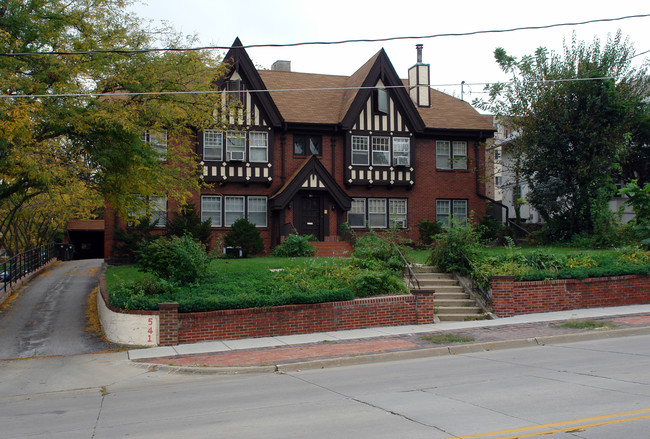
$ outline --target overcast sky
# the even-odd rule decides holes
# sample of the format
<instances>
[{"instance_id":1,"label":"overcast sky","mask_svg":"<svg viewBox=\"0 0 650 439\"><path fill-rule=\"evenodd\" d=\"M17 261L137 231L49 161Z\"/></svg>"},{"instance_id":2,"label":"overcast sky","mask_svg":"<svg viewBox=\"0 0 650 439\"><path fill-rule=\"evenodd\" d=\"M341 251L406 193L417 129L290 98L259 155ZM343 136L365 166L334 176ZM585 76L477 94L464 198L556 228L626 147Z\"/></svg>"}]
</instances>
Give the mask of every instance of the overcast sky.
<instances>
[{"instance_id":1,"label":"overcast sky","mask_svg":"<svg viewBox=\"0 0 650 439\"><path fill-rule=\"evenodd\" d=\"M335 0L321 1L299 0L250 0L246 1L196 0L147 0L148 4L136 5L130 9L143 19L168 22L183 34L197 34L201 45L229 46L238 35L243 44L290 43L309 41L330 41L427 35L555 24L650 13L649 4L639 0L602 1L598 0L494 1L459 0L454 1L416 0ZM405 78L408 70L416 61L415 43L424 43L423 62L431 65L432 86L459 97L461 80L467 82L465 93L472 92L465 100L482 97L483 83L508 79L494 63L493 52L496 47L504 47L509 54L519 57L532 53L540 45L561 52L564 39L569 40L574 30L579 39L591 42L597 36L604 42L619 29L632 41L637 53L650 50L650 16L613 22L485 35L435 38L374 43L355 43L341 45L248 49L249 54L258 67L269 68L275 60L291 60L293 71L342 75L350 75L381 48L385 49L399 76ZM638 57L639 62L649 55Z\"/></svg>"}]
</instances>

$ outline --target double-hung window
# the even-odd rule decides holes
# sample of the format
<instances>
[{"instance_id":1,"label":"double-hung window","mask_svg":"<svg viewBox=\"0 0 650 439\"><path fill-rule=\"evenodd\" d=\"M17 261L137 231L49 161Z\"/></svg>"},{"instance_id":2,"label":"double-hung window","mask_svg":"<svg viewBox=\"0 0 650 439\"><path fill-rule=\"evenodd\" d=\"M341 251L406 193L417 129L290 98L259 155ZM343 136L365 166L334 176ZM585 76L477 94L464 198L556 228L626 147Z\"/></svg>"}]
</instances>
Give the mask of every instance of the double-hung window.
<instances>
[{"instance_id":1,"label":"double-hung window","mask_svg":"<svg viewBox=\"0 0 650 439\"><path fill-rule=\"evenodd\" d=\"M230 227L236 220L245 216L245 208L244 201L245 197L241 196L225 196L225 204L224 215L225 219L224 223L225 227Z\"/></svg>"},{"instance_id":2,"label":"double-hung window","mask_svg":"<svg viewBox=\"0 0 650 439\"><path fill-rule=\"evenodd\" d=\"M396 137L393 140L393 166L410 166L410 138Z\"/></svg>"},{"instance_id":3,"label":"double-hung window","mask_svg":"<svg viewBox=\"0 0 650 439\"><path fill-rule=\"evenodd\" d=\"M268 162L268 133L264 132L250 132L249 134L250 162Z\"/></svg>"},{"instance_id":4,"label":"double-hung window","mask_svg":"<svg viewBox=\"0 0 650 439\"><path fill-rule=\"evenodd\" d=\"M221 161L223 152L223 139L222 132L217 130L205 130L203 133L203 159L206 161Z\"/></svg>"},{"instance_id":5,"label":"double-hung window","mask_svg":"<svg viewBox=\"0 0 650 439\"><path fill-rule=\"evenodd\" d=\"M162 196L150 196L149 199L149 205L150 213L152 221L157 221L156 227L166 227L167 209L167 202L166 197Z\"/></svg>"},{"instance_id":6,"label":"double-hung window","mask_svg":"<svg viewBox=\"0 0 650 439\"><path fill-rule=\"evenodd\" d=\"M201 198L201 221L211 220L211 227L221 227L222 207L222 197L213 195L202 195Z\"/></svg>"},{"instance_id":7,"label":"double-hung window","mask_svg":"<svg viewBox=\"0 0 650 439\"><path fill-rule=\"evenodd\" d=\"M372 164L375 166L390 166L390 137L380 137L376 136L372 138Z\"/></svg>"},{"instance_id":8,"label":"double-hung window","mask_svg":"<svg viewBox=\"0 0 650 439\"><path fill-rule=\"evenodd\" d=\"M366 136L352 136L352 165L369 165L369 156L368 152L369 146L369 138Z\"/></svg>"},{"instance_id":9,"label":"double-hung window","mask_svg":"<svg viewBox=\"0 0 650 439\"><path fill-rule=\"evenodd\" d=\"M252 223L259 227L267 227L267 197L248 196L248 220Z\"/></svg>"},{"instance_id":10,"label":"double-hung window","mask_svg":"<svg viewBox=\"0 0 650 439\"><path fill-rule=\"evenodd\" d=\"M452 142L448 141L436 141L436 167L439 169L467 169L467 142L461 141L456 141Z\"/></svg>"},{"instance_id":11,"label":"double-hung window","mask_svg":"<svg viewBox=\"0 0 650 439\"><path fill-rule=\"evenodd\" d=\"M365 198L353 198L350 209L348 212L348 222L351 227L355 227L360 228L365 227L365 212Z\"/></svg>"},{"instance_id":12,"label":"double-hung window","mask_svg":"<svg viewBox=\"0 0 650 439\"><path fill-rule=\"evenodd\" d=\"M467 220L467 200L436 200L436 220L442 224L443 228L449 227L451 217L452 217L461 224L465 224Z\"/></svg>"},{"instance_id":13,"label":"double-hung window","mask_svg":"<svg viewBox=\"0 0 650 439\"><path fill-rule=\"evenodd\" d=\"M386 219L386 199L368 199L368 226L371 228L387 228Z\"/></svg>"},{"instance_id":14,"label":"double-hung window","mask_svg":"<svg viewBox=\"0 0 650 439\"><path fill-rule=\"evenodd\" d=\"M167 160L167 145L168 139L166 130L147 130L141 137L142 141L148 143L153 150L157 152L160 160Z\"/></svg>"},{"instance_id":15,"label":"double-hung window","mask_svg":"<svg viewBox=\"0 0 650 439\"><path fill-rule=\"evenodd\" d=\"M389 199L389 223L390 227L399 228L406 228L407 224L407 199Z\"/></svg>"},{"instance_id":16,"label":"double-hung window","mask_svg":"<svg viewBox=\"0 0 650 439\"><path fill-rule=\"evenodd\" d=\"M245 151L246 149L246 136L245 132L239 131L226 131L226 157L227 161L245 161L246 157Z\"/></svg>"}]
</instances>

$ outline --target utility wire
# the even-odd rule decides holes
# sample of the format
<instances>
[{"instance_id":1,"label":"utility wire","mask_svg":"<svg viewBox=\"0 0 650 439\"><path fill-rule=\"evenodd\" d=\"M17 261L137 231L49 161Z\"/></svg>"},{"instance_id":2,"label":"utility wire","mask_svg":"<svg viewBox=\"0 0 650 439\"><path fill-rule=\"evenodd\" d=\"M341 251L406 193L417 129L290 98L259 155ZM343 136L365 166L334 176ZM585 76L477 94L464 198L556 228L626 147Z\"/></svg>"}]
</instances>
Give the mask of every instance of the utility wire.
<instances>
[{"instance_id":1,"label":"utility wire","mask_svg":"<svg viewBox=\"0 0 650 439\"><path fill-rule=\"evenodd\" d=\"M420 87L430 87L434 88L451 87L456 87L462 84L441 84L427 85L405 86L404 85L375 87L376 86L364 87L336 87L273 89L258 89L237 91L215 90L170 91L136 92L118 92L96 93L91 92L87 93L71 93L59 94L55 93L45 94L1 94L0 98L59 98L63 97L82 98L107 97L141 96L164 95L184 95L207 94L237 94L243 91L251 93L282 92L325 91L369 90L373 90L378 88L389 89ZM615 77L607 76L596 78L577 78L546 80L540 80L535 82L542 83L572 82L600 80L609 79L615 79ZM464 83L465 86L470 86L489 85L492 83L479 83ZM504 84L512 83L512 81L508 81Z\"/></svg>"},{"instance_id":2,"label":"utility wire","mask_svg":"<svg viewBox=\"0 0 650 439\"><path fill-rule=\"evenodd\" d=\"M456 33L446 33L418 36L403 36L368 39L351 39L336 41L302 42L281 44L259 44L236 46L245 49L252 48L268 48L291 47L318 45L334 45L354 43L371 43L404 40L431 39L445 37L456 37L498 33L504 33L527 30L537 30L605 22L611 22L639 18L650 17L650 14L638 14L612 18L595 19L577 22L569 22L535 26L528 26L505 29L482 30ZM70 56L77 55L108 54L129 54L159 52L177 52L211 50L228 50L234 48L231 46L205 46L192 48L157 48L135 49L114 49L79 51L54 51L42 52L0 53L0 56L13 57L31 56L62 55Z\"/></svg>"}]
</instances>

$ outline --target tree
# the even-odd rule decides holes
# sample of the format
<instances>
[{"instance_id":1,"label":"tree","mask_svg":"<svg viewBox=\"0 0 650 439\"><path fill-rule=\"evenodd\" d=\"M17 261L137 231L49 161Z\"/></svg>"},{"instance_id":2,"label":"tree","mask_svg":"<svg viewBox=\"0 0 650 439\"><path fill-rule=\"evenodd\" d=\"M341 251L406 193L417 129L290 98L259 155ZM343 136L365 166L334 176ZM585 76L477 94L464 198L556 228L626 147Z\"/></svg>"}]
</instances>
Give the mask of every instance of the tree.
<instances>
[{"instance_id":1,"label":"tree","mask_svg":"<svg viewBox=\"0 0 650 439\"><path fill-rule=\"evenodd\" d=\"M621 166L630 151L630 134L638 130L638 116L647 85L647 63L641 68L632 68L633 49L628 40L623 40L620 31L602 47L598 38L589 46L573 37L570 44L565 43L563 56L541 47L533 55L525 56L520 60L510 56L501 48L495 49L495 58L504 72L513 75L510 83L489 86L490 100L474 102L483 108L509 118L520 133L518 154L522 157L522 174L531 187L528 202L537 209L548 224L550 233L556 238L567 238L575 233L592 232L600 214L607 209L607 202L614 193L613 176L620 172Z\"/></svg>"},{"instance_id":2,"label":"tree","mask_svg":"<svg viewBox=\"0 0 650 439\"><path fill-rule=\"evenodd\" d=\"M238 219L232 224L230 232L225 237L224 241L226 246L238 247L242 249L243 256L247 257L256 255L264 250L264 244L259 231L257 227L247 219L243 217Z\"/></svg>"},{"instance_id":3,"label":"tree","mask_svg":"<svg viewBox=\"0 0 650 439\"><path fill-rule=\"evenodd\" d=\"M24 203L34 197L55 191L73 181L79 181L108 201L123 217L141 203L142 197L157 194L181 200L200 186L197 162L189 145L183 143L185 132L216 124L213 115L217 94L148 94L210 89L219 76L218 59L205 51L160 52L141 50L155 46L181 48L192 44L193 39L180 36L168 28L150 29L135 17L126 13L127 0L5 0L0 8L0 165L0 211L7 213L0 222L0 236L4 236ZM154 132L164 130L179 135L170 137L164 159L142 137L147 130ZM47 197L51 204L57 197ZM59 52L76 52L66 56Z\"/></svg>"}]
</instances>

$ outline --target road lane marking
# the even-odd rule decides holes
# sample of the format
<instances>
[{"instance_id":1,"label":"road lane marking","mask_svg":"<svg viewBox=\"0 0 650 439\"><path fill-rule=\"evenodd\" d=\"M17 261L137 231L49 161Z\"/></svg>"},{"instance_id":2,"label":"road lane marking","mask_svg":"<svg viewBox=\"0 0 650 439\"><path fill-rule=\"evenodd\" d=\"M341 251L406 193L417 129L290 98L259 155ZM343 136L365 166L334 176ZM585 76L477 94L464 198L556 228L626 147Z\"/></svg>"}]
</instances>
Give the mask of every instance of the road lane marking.
<instances>
[{"instance_id":1,"label":"road lane marking","mask_svg":"<svg viewBox=\"0 0 650 439\"><path fill-rule=\"evenodd\" d=\"M494 437L494 439L517 439L552 434L560 432L571 432L580 431L589 428L626 422L645 419L650 419L650 414L639 416L629 417L631 416L650 412L650 408L637 410L617 413L599 416L546 424L484 433L461 436L456 436L457 439L484 438ZM514 433L526 433L524 434L516 434L513 436L500 436L506 434L512 434ZM552 428L561 426L567 426L562 428ZM544 430L542 431L532 432L535 430ZM592 421L602 421L603 422L594 422ZM613 419L615 418L624 418L622 419ZM570 426L572 424L578 424Z\"/></svg>"}]
</instances>

